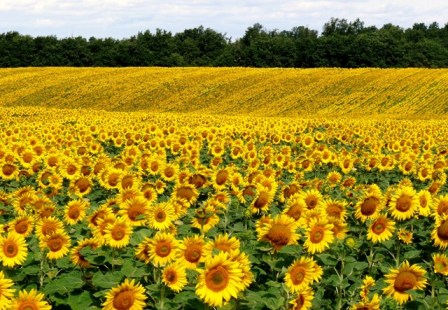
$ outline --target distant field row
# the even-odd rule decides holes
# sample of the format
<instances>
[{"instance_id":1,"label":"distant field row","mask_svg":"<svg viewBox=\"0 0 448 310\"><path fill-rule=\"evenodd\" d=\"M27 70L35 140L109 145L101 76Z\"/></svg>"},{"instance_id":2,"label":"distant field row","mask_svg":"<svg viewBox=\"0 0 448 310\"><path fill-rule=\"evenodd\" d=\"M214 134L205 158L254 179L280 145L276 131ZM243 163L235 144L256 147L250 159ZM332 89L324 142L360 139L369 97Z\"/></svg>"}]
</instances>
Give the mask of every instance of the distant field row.
<instances>
[{"instance_id":1,"label":"distant field row","mask_svg":"<svg viewBox=\"0 0 448 310\"><path fill-rule=\"evenodd\" d=\"M241 68L22 68L18 69L0 69L0 105L5 107L20 106L36 106L62 108L87 108L117 111L185 112L238 115L245 114L256 116L330 116L334 115L355 116L368 116L379 114L397 117L418 117L445 116L448 111L448 70L442 69L263 69Z\"/></svg>"}]
</instances>

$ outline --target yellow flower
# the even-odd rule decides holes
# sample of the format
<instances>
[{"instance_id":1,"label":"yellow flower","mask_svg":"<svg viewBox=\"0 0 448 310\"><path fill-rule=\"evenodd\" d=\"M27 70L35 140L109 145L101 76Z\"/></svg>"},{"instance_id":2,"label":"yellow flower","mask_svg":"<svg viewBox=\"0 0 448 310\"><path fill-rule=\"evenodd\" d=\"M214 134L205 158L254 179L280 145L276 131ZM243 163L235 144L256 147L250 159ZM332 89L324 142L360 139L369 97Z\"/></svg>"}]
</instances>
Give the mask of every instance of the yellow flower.
<instances>
[{"instance_id":1,"label":"yellow flower","mask_svg":"<svg viewBox=\"0 0 448 310\"><path fill-rule=\"evenodd\" d=\"M51 306L44 300L44 294L40 293L33 289L29 292L22 289L19 293L19 296L12 300L12 307L9 309L14 310L33 309L38 310L51 310Z\"/></svg>"},{"instance_id":2,"label":"yellow flower","mask_svg":"<svg viewBox=\"0 0 448 310\"><path fill-rule=\"evenodd\" d=\"M240 282L243 275L238 263L238 262L231 260L227 252L222 252L211 258L205 262L205 269L199 271L198 282L196 286L196 294L207 304L214 307L220 307L227 303L232 297L237 298L238 293L246 287Z\"/></svg>"},{"instance_id":3,"label":"yellow flower","mask_svg":"<svg viewBox=\"0 0 448 310\"><path fill-rule=\"evenodd\" d=\"M7 237L0 237L0 258L2 262L3 266L12 267L23 264L28 254L28 250L27 245L25 239L22 235L13 233L8 233Z\"/></svg>"},{"instance_id":4,"label":"yellow flower","mask_svg":"<svg viewBox=\"0 0 448 310\"><path fill-rule=\"evenodd\" d=\"M81 250L87 247L89 247L93 250L94 250L100 246L100 242L97 240L93 238L88 238L90 239L84 239L79 241L77 246L72 249L71 252L71 260L73 264L78 266L82 268L86 268L90 267L90 262L81 254Z\"/></svg>"},{"instance_id":5,"label":"yellow flower","mask_svg":"<svg viewBox=\"0 0 448 310\"><path fill-rule=\"evenodd\" d=\"M177 250L179 241L175 239L173 234L168 233L158 232L150 242L148 252L150 261L156 266L164 266L174 261L177 255Z\"/></svg>"},{"instance_id":6,"label":"yellow flower","mask_svg":"<svg viewBox=\"0 0 448 310\"><path fill-rule=\"evenodd\" d=\"M433 254L433 260L434 268L434 272L439 273L443 275L448 276L448 258L445 254L441 254L437 253L435 254Z\"/></svg>"},{"instance_id":7,"label":"yellow flower","mask_svg":"<svg viewBox=\"0 0 448 310\"><path fill-rule=\"evenodd\" d=\"M186 237L180 242L179 247L178 255L177 259L179 263L186 266L186 268L193 269L197 267L199 263L204 261L204 249L205 243L204 238L198 235L195 235L190 237Z\"/></svg>"},{"instance_id":8,"label":"yellow flower","mask_svg":"<svg viewBox=\"0 0 448 310\"><path fill-rule=\"evenodd\" d=\"M297 259L288 267L288 271L285 275L285 281L286 285L292 293L296 293L305 289L314 282L320 280L322 276L323 272L322 268L311 258L306 257L302 257Z\"/></svg>"},{"instance_id":9,"label":"yellow flower","mask_svg":"<svg viewBox=\"0 0 448 310\"><path fill-rule=\"evenodd\" d=\"M306 288L296 293L296 294L295 298L291 301L290 302L291 307L288 309L293 310L306 310L311 309L312 305L312 302L314 298L314 293L312 289L308 287L306 287Z\"/></svg>"},{"instance_id":10,"label":"yellow flower","mask_svg":"<svg viewBox=\"0 0 448 310\"><path fill-rule=\"evenodd\" d=\"M395 229L395 222L391 220L384 215L380 215L377 219L373 221L371 225L369 227L367 235L367 239L372 241L374 243L383 242L389 240L393 235L393 233Z\"/></svg>"},{"instance_id":11,"label":"yellow flower","mask_svg":"<svg viewBox=\"0 0 448 310\"><path fill-rule=\"evenodd\" d=\"M13 297L15 290L11 288L14 284L12 280L5 278L3 271L0 271L0 310L7 310L11 308L11 304L12 304L11 300Z\"/></svg>"},{"instance_id":12,"label":"yellow flower","mask_svg":"<svg viewBox=\"0 0 448 310\"><path fill-rule=\"evenodd\" d=\"M383 197L380 188L376 185L371 185L369 189L365 192L363 196L355 206L355 217L363 222L369 219L376 219L379 215L379 213L384 207Z\"/></svg>"},{"instance_id":13,"label":"yellow flower","mask_svg":"<svg viewBox=\"0 0 448 310\"><path fill-rule=\"evenodd\" d=\"M86 214L86 209L88 208L89 204L88 202L82 199L77 199L79 200L74 200L69 202L65 208L64 217L65 223L66 221L69 225L73 225L84 219L84 218Z\"/></svg>"},{"instance_id":14,"label":"yellow flower","mask_svg":"<svg viewBox=\"0 0 448 310\"><path fill-rule=\"evenodd\" d=\"M120 203L120 209L118 213L119 216L128 221L129 224L133 226L140 226L144 225L147 219L147 214L149 210L148 203L146 199L140 196L138 196L133 198L125 200L121 205Z\"/></svg>"},{"instance_id":15,"label":"yellow flower","mask_svg":"<svg viewBox=\"0 0 448 310\"><path fill-rule=\"evenodd\" d=\"M237 238L233 236L229 236L228 234L223 234L216 236L214 240L209 242L205 245L203 253L206 258L212 256L218 252L228 252L232 257L234 252L236 255L239 251L240 246L240 242Z\"/></svg>"},{"instance_id":16,"label":"yellow flower","mask_svg":"<svg viewBox=\"0 0 448 310\"><path fill-rule=\"evenodd\" d=\"M66 232L62 230L57 231L52 233L44 237L40 242L39 246L43 249L48 249L47 258L52 259L59 259L66 255L69 251L69 247L71 246L70 239Z\"/></svg>"},{"instance_id":17,"label":"yellow flower","mask_svg":"<svg viewBox=\"0 0 448 310\"><path fill-rule=\"evenodd\" d=\"M27 215L23 215L17 217L7 225L11 228L11 232L19 234L25 237L29 236L32 232L33 230L34 222L32 217Z\"/></svg>"},{"instance_id":18,"label":"yellow flower","mask_svg":"<svg viewBox=\"0 0 448 310\"><path fill-rule=\"evenodd\" d=\"M162 275L162 280L164 284L177 293L178 292L182 290L184 286L188 283L186 275L186 271L185 267L181 264L178 264L174 263L174 264L167 265L163 270Z\"/></svg>"},{"instance_id":19,"label":"yellow flower","mask_svg":"<svg viewBox=\"0 0 448 310\"><path fill-rule=\"evenodd\" d=\"M383 291L386 295L391 296L400 304L405 303L413 298L409 293L410 290L421 290L425 288L427 281L425 278L426 271L417 265L410 265L408 261L404 261L398 269L392 269L389 273L385 275L386 279L387 287L384 288Z\"/></svg>"},{"instance_id":20,"label":"yellow flower","mask_svg":"<svg viewBox=\"0 0 448 310\"><path fill-rule=\"evenodd\" d=\"M102 305L104 310L121 310L125 309L134 310L144 310L146 305L144 301L148 298L145 295L145 290L141 284L135 284L133 280L125 279L123 283L118 286L113 288L106 293L106 301Z\"/></svg>"},{"instance_id":21,"label":"yellow flower","mask_svg":"<svg viewBox=\"0 0 448 310\"><path fill-rule=\"evenodd\" d=\"M434 245L440 247L438 248L444 249L448 247L448 216L446 215L442 218L438 217L435 222L435 226L431 233L431 238L433 239Z\"/></svg>"},{"instance_id":22,"label":"yellow flower","mask_svg":"<svg viewBox=\"0 0 448 310\"><path fill-rule=\"evenodd\" d=\"M290 217L281 213L271 220L271 221L264 224L264 228L259 231L258 236L258 240L268 241L273 246L275 251L279 251L283 246L296 244L300 235L296 232L300 224Z\"/></svg>"},{"instance_id":23,"label":"yellow flower","mask_svg":"<svg viewBox=\"0 0 448 310\"><path fill-rule=\"evenodd\" d=\"M415 212L417 212L420 204L418 195L415 190L411 187L407 186L404 186L397 189L397 191L393 194L389 203L389 211L393 217L397 220L401 221L412 218Z\"/></svg>"},{"instance_id":24,"label":"yellow flower","mask_svg":"<svg viewBox=\"0 0 448 310\"><path fill-rule=\"evenodd\" d=\"M334 239L334 234L332 230L333 228L333 224L329 224L325 221L316 219L312 219L310 223L309 227L306 233L306 239L304 243L304 246L307 251L313 254L315 253L319 253L323 252L327 248L329 248Z\"/></svg>"},{"instance_id":25,"label":"yellow flower","mask_svg":"<svg viewBox=\"0 0 448 310\"><path fill-rule=\"evenodd\" d=\"M175 218L175 211L173 205L170 203L166 202L164 203L160 203L152 205L149 209L148 216L148 223L151 228L158 230L164 230L168 229L171 225Z\"/></svg>"},{"instance_id":26,"label":"yellow flower","mask_svg":"<svg viewBox=\"0 0 448 310\"><path fill-rule=\"evenodd\" d=\"M132 226L123 218L117 218L114 222L107 225L105 229L105 233L104 237L107 244L114 248L121 248L128 245L130 241L130 237L132 234Z\"/></svg>"}]
</instances>

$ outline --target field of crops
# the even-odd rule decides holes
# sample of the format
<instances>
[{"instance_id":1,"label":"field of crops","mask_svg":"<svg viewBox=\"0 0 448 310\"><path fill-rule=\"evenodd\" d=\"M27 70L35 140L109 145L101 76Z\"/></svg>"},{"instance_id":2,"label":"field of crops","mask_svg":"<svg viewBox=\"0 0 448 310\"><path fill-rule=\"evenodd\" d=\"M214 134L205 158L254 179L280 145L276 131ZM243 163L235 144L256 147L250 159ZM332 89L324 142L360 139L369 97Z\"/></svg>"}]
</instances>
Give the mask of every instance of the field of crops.
<instances>
[{"instance_id":1,"label":"field of crops","mask_svg":"<svg viewBox=\"0 0 448 310\"><path fill-rule=\"evenodd\" d=\"M448 305L448 126L443 112L447 103L447 70L336 70L285 70L275 78L276 69L197 69L51 69L0 69L0 310L7 309L296 309L446 309ZM311 99L302 114L307 115L317 106L316 115L347 114L348 118L262 117L256 115L298 115L307 95ZM349 102L367 94L369 89L377 91L363 101L350 106ZM394 75L400 77L388 87L401 94L390 92L379 81L391 81ZM378 117L383 114L400 112L397 119ZM376 79L367 84L357 79L375 75ZM190 113L155 113L162 111L185 112L195 99ZM322 85L311 85L320 71ZM350 84L351 95L337 95ZM402 103L387 104L398 98L408 98ZM178 89L169 96L164 87ZM236 98L245 98L241 108ZM354 117L365 107L363 117ZM211 93L198 96L208 87ZM340 105L326 101L333 97ZM241 86L234 94L229 88ZM277 110L269 110L269 100ZM378 111L382 99L385 110ZM336 82L335 75L345 76Z\"/></svg>"},{"instance_id":2,"label":"field of crops","mask_svg":"<svg viewBox=\"0 0 448 310\"><path fill-rule=\"evenodd\" d=\"M448 113L448 69L307 69L303 70L291 69L211 68L22 68L20 69L0 69L0 106L39 106L63 108L89 108L112 111L131 111L142 110L154 112L166 112L220 114L224 113L232 115L316 117L340 115L349 116L363 116L374 113L400 118L430 116Z\"/></svg>"}]
</instances>

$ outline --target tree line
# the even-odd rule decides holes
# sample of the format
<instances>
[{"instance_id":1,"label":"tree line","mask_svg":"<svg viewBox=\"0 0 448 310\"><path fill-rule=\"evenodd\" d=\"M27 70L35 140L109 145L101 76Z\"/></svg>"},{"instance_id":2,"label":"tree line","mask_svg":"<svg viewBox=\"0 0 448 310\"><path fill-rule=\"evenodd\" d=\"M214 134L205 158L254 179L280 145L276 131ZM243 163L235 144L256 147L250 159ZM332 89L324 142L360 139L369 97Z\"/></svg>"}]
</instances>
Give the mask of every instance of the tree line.
<instances>
[{"instance_id":1,"label":"tree line","mask_svg":"<svg viewBox=\"0 0 448 310\"><path fill-rule=\"evenodd\" d=\"M224 34L202 26L175 34L158 28L154 33L148 30L126 39L69 37L60 39L55 36L40 36L34 37L13 31L0 34L0 67L61 66L89 67L94 66L120 67L129 66L220 66L267 67L298 67L302 68L321 67L341 67L346 68L369 67L417 67L444 68L448 67L448 23L441 27L436 21L430 24L416 23L411 27L405 29L389 23L381 27L367 26L359 19L350 22L345 19L333 18L323 25L322 33L304 26L299 26L289 30L268 30L258 23L246 29L244 36L233 41Z\"/></svg>"}]
</instances>

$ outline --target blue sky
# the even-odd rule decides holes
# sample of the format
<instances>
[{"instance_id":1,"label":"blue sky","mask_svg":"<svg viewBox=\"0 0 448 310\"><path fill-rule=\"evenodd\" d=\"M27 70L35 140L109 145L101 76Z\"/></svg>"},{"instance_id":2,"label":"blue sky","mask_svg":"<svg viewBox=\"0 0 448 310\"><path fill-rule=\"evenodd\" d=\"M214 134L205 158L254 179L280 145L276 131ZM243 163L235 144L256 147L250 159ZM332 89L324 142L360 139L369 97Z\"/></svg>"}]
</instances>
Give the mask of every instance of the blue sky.
<instances>
[{"instance_id":1,"label":"blue sky","mask_svg":"<svg viewBox=\"0 0 448 310\"><path fill-rule=\"evenodd\" d=\"M296 26L307 26L320 32L323 26L331 17L344 18L350 21L359 18L364 21L366 26L374 25L380 27L388 22L403 27L409 27L416 22L430 23L436 21L443 27L448 21L448 0L398 0L392 1L370 0L335 0L331 1L313 0L218 0L214 1L194 0L167 0L163 1L143 0L0 0L0 33L15 31L33 36L46 35L55 35L60 38L69 36L126 38L145 30L153 32L159 28L175 33L202 25L206 28L211 28L233 39L243 36L246 29L257 22L269 29L289 30Z\"/></svg>"}]
</instances>

